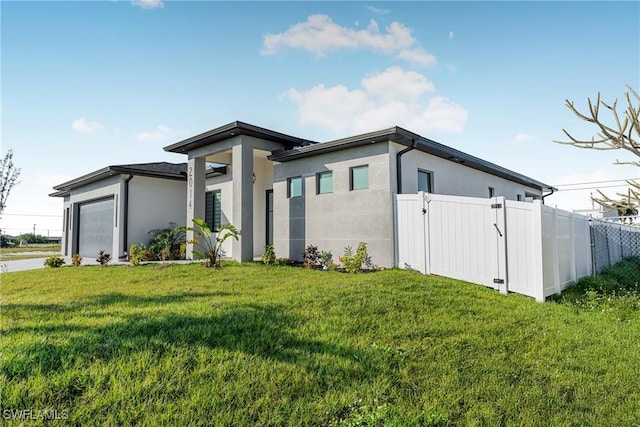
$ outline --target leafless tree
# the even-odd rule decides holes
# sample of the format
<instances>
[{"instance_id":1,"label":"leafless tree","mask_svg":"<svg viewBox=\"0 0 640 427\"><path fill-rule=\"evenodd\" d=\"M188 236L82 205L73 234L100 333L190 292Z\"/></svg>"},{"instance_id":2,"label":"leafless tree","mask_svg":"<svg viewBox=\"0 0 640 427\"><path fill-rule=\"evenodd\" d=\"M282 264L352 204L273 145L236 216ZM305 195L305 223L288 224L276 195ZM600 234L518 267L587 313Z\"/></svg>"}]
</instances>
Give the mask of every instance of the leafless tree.
<instances>
[{"instance_id":1,"label":"leafless tree","mask_svg":"<svg viewBox=\"0 0 640 427\"><path fill-rule=\"evenodd\" d=\"M588 113L582 113L577 109L572 101L566 99L566 106L582 120L596 125L598 129L598 134L589 140L583 140L576 138L564 128L563 131L570 141L553 141L558 143L570 145L580 148L599 150L625 150L640 158L640 96L631 86L627 85L628 91L624 94L627 106L622 115L618 111L618 99L609 104L601 100L599 92L594 103L588 97ZM633 180L627 180L629 187L625 193L616 193L616 197L607 196L602 191L597 190L599 196L592 198L598 203L620 211L620 209L635 213L640 205L640 182ZM622 165L631 165L640 167L640 160L623 161L617 160L613 164ZM609 118L606 122L600 115L601 107L608 112Z\"/></svg>"},{"instance_id":2,"label":"leafless tree","mask_svg":"<svg viewBox=\"0 0 640 427\"><path fill-rule=\"evenodd\" d=\"M18 179L22 169L15 167L13 160L13 154L12 150L8 150L3 160L0 160L0 215L4 211L9 194L13 187L18 183Z\"/></svg>"}]
</instances>

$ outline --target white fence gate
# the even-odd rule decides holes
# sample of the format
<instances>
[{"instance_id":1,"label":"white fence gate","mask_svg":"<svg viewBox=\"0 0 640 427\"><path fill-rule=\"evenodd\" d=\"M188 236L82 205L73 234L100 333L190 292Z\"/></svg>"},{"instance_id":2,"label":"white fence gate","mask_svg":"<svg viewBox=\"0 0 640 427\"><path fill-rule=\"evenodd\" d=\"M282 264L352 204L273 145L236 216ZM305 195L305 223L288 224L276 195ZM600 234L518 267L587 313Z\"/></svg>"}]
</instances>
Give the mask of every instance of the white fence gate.
<instances>
[{"instance_id":1,"label":"white fence gate","mask_svg":"<svg viewBox=\"0 0 640 427\"><path fill-rule=\"evenodd\" d=\"M403 268L412 268L427 274L434 274L463 280L498 289L503 293L514 292L530 296L541 302L548 296L557 293L580 278L592 274L590 235L588 218L542 205L540 201L529 203L506 200L502 197L488 199L419 193L412 195L396 195L397 265Z\"/></svg>"}]
</instances>

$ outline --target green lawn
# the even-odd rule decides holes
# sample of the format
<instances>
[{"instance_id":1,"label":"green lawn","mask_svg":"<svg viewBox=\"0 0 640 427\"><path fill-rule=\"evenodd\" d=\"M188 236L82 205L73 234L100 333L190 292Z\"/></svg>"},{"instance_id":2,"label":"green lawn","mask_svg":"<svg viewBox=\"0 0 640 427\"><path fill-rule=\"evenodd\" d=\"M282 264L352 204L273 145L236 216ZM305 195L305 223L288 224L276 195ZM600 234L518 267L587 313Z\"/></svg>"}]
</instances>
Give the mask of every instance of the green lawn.
<instances>
[{"instance_id":1,"label":"green lawn","mask_svg":"<svg viewBox=\"0 0 640 427\"><path fill-rule=\"evenodd\" d=\"M25 247L0 248L0 261L6 261L39 258L54 256L60 256L61 246L60 244L31 244Z\"/></svg>"},{"instance_id":2,"label":"green lawn","mask_svg":"<svg viewBox=\"0 0 640 427\"><path fill-rule=\"evenodd\" d=\"M0 392L3 422L9 410L45 411L58 410L59 424L90 425L436 425L576 425L638 425L640 421L640 318L636 312L622 320L613 312L587 311L574 306L552 303L540 304L518 295L503 296L482 286L395 270L357 275L256 265L228 265L222 270L208 270L198 265L122 267L89 266L2 274L1 279L1 316ZM46 423L41 420L27 420L28 424Z\"/></svg>"}]
</instances>

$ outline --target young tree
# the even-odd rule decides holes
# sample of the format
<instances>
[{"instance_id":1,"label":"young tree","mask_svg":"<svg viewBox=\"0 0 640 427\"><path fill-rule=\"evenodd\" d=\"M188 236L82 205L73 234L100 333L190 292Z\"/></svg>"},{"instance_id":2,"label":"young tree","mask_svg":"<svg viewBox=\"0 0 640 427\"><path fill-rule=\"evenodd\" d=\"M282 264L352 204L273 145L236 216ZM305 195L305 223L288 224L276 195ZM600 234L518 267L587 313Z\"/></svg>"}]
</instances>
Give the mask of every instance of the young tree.
<instances>
[{"instance_id":1,"label":"young tree","mask_svg":"<svg viewBox=\"0 0 640 427\"><path fill-rule=\"evenodd\" d=\"M13 162L13 150L8 150L3 160L0 160L0 215L4 210L9 193L16 184L21 172L21 168L16 168Z\"/></svg>"},{"instance_id":2,"label":"young tree","mask_svg":"<svg viewBox=\"0 0 640 427\"><path fill-rule=\"evenodd\" d=\"M589 140L583 140L576 138L564 128L563 131L570 141L553 141L558 143L571 145L580 148L599 150L625 150L640 158L640 96L631 86L627 85L628 90L625 94L627 106L622 115L617 111L618 102L617 98L611 105L602 101L599 92L594 103L588 97L588 113L580 113L572 101L566 100L566 106L582 120L596 125L598 129L598 134ZM626 193L615 193L618 198L605 195L602 191L598 190L599 197L593 197L594 201L619 211L632 212L637 212L637 208L640 204L640 182L633 180L627 180L629 187ZM640 166L640 160L624 161L615 160L614 164ZM602 106L611 116L607 123L599 114Z\"/></svg>"}]
</instances>

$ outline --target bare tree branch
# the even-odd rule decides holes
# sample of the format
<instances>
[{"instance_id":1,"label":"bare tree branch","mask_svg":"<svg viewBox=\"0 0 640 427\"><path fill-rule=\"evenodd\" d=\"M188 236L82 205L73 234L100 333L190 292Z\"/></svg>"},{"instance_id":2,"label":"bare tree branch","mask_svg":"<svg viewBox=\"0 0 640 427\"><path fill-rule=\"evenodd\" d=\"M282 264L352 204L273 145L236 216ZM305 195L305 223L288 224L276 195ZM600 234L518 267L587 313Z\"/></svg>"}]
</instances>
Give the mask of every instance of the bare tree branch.
<instances>
[{"instance_id":1,"label":"bare tree branch","mask_svg":"<svg viewBox=\"0 0 640 427\"><path fill-rule=\"evenodd\" d=\"M565 129L562 130L569 140L565 141L553 141L562 144L570 145L580 148L598 150L616 150L621 149L632 153L640 158L640 95L630 86L626 84L627 90L624 95L628 105L621 117L618 111L618 100L616 99L610 105L602 100L599 92L594 103L587 97L588 114L581 113L572 101L565 100L565 104L579 119L598 126L597 138L593 137L589 140L580 139L575 137ZM616 200L606 195L602 191L597 190L599 196L591 198L596 202L610 209L616 209L621 216L628 216L633 211L637 215L640 204L640 182L632 180L626 182L629 186L626 193L616 193L622 199ZM613 117L614 125L609 125L604 122L599 115L601 106L607 109ZM623 161L617 160L613 164L620 165L630 165L640 167L640 160ZM638 104L634 106L634 100Z\"/></svg>"},{"instance_id":2,"label":"bare tree branch","mask_svg":"<svg viewBox=\"0 0 640 427\"><path fill-rule=\"evenodd\" d=\"M3 160L0 160L0 215L4 211L7 199L11 190L17 183L21 172L21 168L16 168L13 162L13 154L12 150L8 150Z\"/></svg>"}]
</instances>

